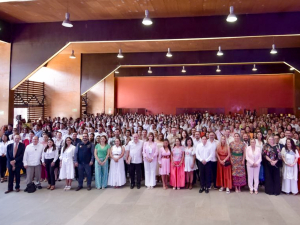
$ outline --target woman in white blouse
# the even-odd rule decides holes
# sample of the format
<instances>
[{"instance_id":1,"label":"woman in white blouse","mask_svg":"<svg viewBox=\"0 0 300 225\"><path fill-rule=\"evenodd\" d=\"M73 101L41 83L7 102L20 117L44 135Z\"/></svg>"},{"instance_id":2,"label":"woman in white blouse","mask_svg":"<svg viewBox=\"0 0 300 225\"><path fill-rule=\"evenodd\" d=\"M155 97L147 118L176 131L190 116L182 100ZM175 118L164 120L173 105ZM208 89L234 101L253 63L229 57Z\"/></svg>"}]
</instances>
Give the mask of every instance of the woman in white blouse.
<instances>
[{"instance_id":1,"label":"woman in white blouse","mask_svg":"<svg viewBox=\"0 0 300 225\"><path fill-rule=\"evenodd\" d=\"M55 164L58 159L58 150L55 145L53 140L51 139L49 139L47 145L42 153L42 163L43 165L46 169L48 177L48 185L47 189L54 190L55 188L55 172L54 174L55 168Z\"/></svg>"},{"instance_id":2,"label":"woman in white blouse","mask_svg":"<svg viewBox=\"0 0 300 225\"><path fill-rule=\"evenodd\" d=\"M62 149L60 159L61 160L60 165L61 168L60 171L59 179L66 179L66 185L64 189L65 190L70 190L71 188L72 180L74 177L74 162L73 157L74 159L75 146L71 145L72 141L70 137L67 137L65 140L65 144L63 148Z\"/></svg>"},{"instance_id":3,"label":"woman in white blouse","mask_svg":"<svg viewBox=\"0 0 300 225\"><path fill-rule=\"evenodd\" d=\"M253 189L255 192L255 194L258 194L259 174L260 168L260 164L262 160L262 150L260 147L256 146L256 141L253 139L251 139L250 142L250 146L247 147L246 152L247 167L248 179L248 185L250 190L250 194L253 194ZM254 187L253 185L254 182Z\"/></svg>"},{"instance_id":4,"label":"woman in white blouse","mask_svg":"<svg viewBox=\"0 0 300 225\"><path fill-rule=\"evenodd\" d=\"M1 138L2 140L2 142L0 142L0 170L1 182L2 184L5 180L5 176L7 160L6 155L7 150L7 146L9 143L8 138L4 133Z\"/></svg>"}]
</instances>

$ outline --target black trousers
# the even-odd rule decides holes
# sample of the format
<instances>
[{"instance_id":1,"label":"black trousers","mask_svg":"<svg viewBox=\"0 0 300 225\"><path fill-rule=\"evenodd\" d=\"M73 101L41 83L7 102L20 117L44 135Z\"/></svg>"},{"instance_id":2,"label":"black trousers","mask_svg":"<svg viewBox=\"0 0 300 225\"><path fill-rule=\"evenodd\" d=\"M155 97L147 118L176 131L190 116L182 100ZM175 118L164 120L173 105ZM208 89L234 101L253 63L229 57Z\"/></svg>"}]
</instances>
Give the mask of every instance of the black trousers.
<instances>
[{"instance_id":1,"label":"black trousers","mask_svg":"<svg viewBox=\"0 0 300 225\"><path fill-rule=\"evenodd\" d=\"M281 185L280 172L280 168L276 168L275 166L270 165L270 163L266 163L264 168L265 170L265 193L271 195L279 195L281 192Z\"/></svg>"},{"instance_id":2,"label":"black trousers","mask_svg":"<svg viewBox=\"0 0 300 225\"><path fill-rule=\"evenodd\" d=\"M199 163L200 163L198 159L196 159L196 164L198 168L196 169L198 170L194 170L193 177L193 182L192 182L194 186L196 183L198 178L199 181Z\"/></svg>"},{"instance_id":3,"label":"black trousers","mask_svg":"<svg viewBox=\"0 0 300 225\"><path fill-rule=\"evenodd\" d=\"M210 188L211 184L211 171L212 169L211 162L207 162L205 165L201 162L199 162L200 181L200 183L201 187L205 189L206 188Z\"/></svg>"},{"instance_id":4,"label":"black trousers","mask_svg":"<svg viewBox=\"0 0 300 225\"><path fill-rule=\"evenodd\" d=\"M141 183L141 175L142 167L142 163L136 164L130 163L130 171L131 185L135 185L135 172L137 176L137 185L140 185Z\"/></svg>"},{"instance_id":5,"label":"black trousers","mask_svg":"<svg viewBox=\"0 0 300 225\"><path fill-rule=\"evenodd\" d=\"M51 166L51 164L53 161L53 159L45 159L46 169L48 177L48 184L54 186L55 184L55 172L54 174L55 169L55 165L53 166Z\"/></svg>"},{"instance_id":6,"label":"black trousers","mask_svg":"<svg viewBox=\"0 0 300 225\"><path fill-rule=\"evenodd\" d=\"M19 189L20 187L20 173L21 167L17 166L16 166L14 171L13 172L12 167L9 167L9 173L8 186L8 190L13 190L13 187L14 177L16 178L16 182L15 189Z\"/></svg>"},{"instance_id":7,"label":"black trousers","mask_svg":"<svg viewBox=\"0 0 300 225\"><path fill-rule=\"evenodd\" d=\"M217 162L211 162L211 173L212 171L211 180L212 182L214 187L216 188L217 187L216 185L217 171Z\"/></svg>"},{"instance_id":8,"label":"black trousers","mask_svg":"<svg viewBox=\"0 0 300 225\"><path fill-rule=\"evenodd\" d=\"M4 178L6 170L7 160L6 156L2 157L1 155L0 158L0 177L3 178Z\"/></svg>"}]
</instances>

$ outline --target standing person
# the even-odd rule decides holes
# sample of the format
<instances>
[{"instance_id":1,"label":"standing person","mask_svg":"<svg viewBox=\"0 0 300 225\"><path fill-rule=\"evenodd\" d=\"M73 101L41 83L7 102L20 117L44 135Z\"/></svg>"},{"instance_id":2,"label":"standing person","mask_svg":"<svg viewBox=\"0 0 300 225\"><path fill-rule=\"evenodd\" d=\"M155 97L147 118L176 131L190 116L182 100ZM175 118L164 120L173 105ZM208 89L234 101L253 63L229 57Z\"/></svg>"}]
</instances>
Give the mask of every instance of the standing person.
<instances>
[{"instance_id":1,"label":"standing person","mask_svg":"<svg viewBox=\"0 0 300 225\"><path fill-rule=\"evenodd\" d=\"M171 161L171 167L170 174L171 172L170 179L170 184L173 188L174 191L177 187L178 191L181 187L185 187L185 183L184 160L184 148L185 147L181 146L181 142L179 138L176 138L175 141L175 145L173 149L172 148Z\"/></svg>"},{"instance_id":2,"label":"standing person","mask_svg":"<svg viewBox=\"0 0 300 225\"><path fill-rule=\"evenodd\" d=\"M154 142L154 134L150 132L148 135L147 141L143 143L143 157L144 161L145 177L145 185L147 188L148 189L152 189L156 184L156 173L157 157L158 151L156 142Z\"/></svg>"},{"instance_id":3,"label":"standing person","mask_svg":"<svg viewBox=\"0 0 300 225\"><path fill-rule=\"evenodd\" d=\"M265 146L264 144L263 152L263 156L267 161L265 165L265 193L271 195L276 195L274 196L280 195L281 190L280 173L280 167L282 163L282 159L281 152L278 145L275 144L273 136L269 136L267 140L267 144Z\"/></svg>"},{"instance_id":4,"label":"standing person","mask_svg":"<svg viewBox=\"0 0 300 225\"><path fill-rule=\"evenodd\" d=\"M186 188L188 188L191 190L193 186L193 176L194 170L196 170L197 169L196 162L195 150L193 146L193 142L192 138L188 137L187 139L186 137L185 146L185 167L184 172L185 170L186 184Z\"/></svg>"},{"instance_id":5,"label":"standing person","mask_svg":"<svg viewBox=\"0 0 300 225\"><path fill-rule=\"evenodd\" d=\"M55 139L54 137L54 143L57 149L59 157L61 155L61 151L64 145L64 140L62 138L62 133L58 131L57 130L56 137ZM60 182L59 176L60 172L60 160L57 160L55 166L55 180L57 180L59 179Z\"/></svg>"},{"instance_id":6,"label":"standing person","mask_svg":"<svg viewBox=\"0 0 300 225\"><path fill-rule=\"evenodd\" d=\"M7 167L7 156L6 158L7 151L7 147L9 143L8 141L8 137L4 134L3 134L1 139L2 141L0 143L0 172L1 182L2 184L5 180L5 174Z\"/></svg>"},{"instance_id":7,"label":"standing person","mask_svg":"<svg viewBox=\"0 0 300 225\"><path fill-rule=\"evenodd\" d=\"M215 190L217 189L216 181L217 173L217 161L216 152L217 146L219 141L215 139L215 134L212 132L210 132L209 135L209 139L207 140L207 144L209 144L211 148L212 153L211 164L212 169L210 170L212 171L211 175L211 180L213 185L212 185ZM220 138L221 139L222 135Z\"/></svg>"},{"instance_id":8,"label":"standing person","mask_svg":"<svg viewBox=\"0 0 300 225\"><path fill-rule=\"evenodd\" d=\"M261 132L258 132L257 135L257 139L255 139L256 145L256 147L259 147L262 154L262 150L265 143L263 139L263 136ZM264 175L264 168L265 160L262 160L261 162L259 174L259 180L260 184L262 184L263 185L265 180Z\"/></svg>"},{"instance_id":9,"label":"standing person","mask_svg":"<svg viewBox=\"0 0 300 225\"><path fill-rule=\"evenodd\" d=\"M66 191L71 189L72 181L72 180L74 177L74 162L73 160L75 152L76 147L73 145L72 144L72 140L69 136L65 139L65 143L63 147L62 148L60 158L60 168L59 179L64 180L62 179L66 179L66 185L64 189Z\"/></svg>"},{"instance_id":10,"label":"standing person","mask_svg":"<svg viewBox=\"0 0 300 225\"><path fill-rule=\"evenodd\" d=\"M127 146L126 147L126 152L127 164L130 164L130 172L131 184L131 188L132 190L135 186L135 172L137 176L137 189L140 189L141 185L141 175L142 159L143 141L139 140L139 138L137 134L134 134L133 136L133 140L129 142Z\"/></svg>"},{"instance_id":11,"label":"standing person","mask_svg":"<svg viewBox=\"0 0 300 225\"><path fill-rule=\"evenodd\" d=\"M42 181L47 182L48 176L46 168L42 163L41 168L41 183ZM43 134L42 136L43 137L38 140L40 140L40 144L42 144L44 148L47 146L49 138L47 134Z\"/></svg>"},{"instance_id":12,"label":"standing person","mask_svg":"<svg viewBox=\"0 0 300 225\"><path fill-rule=\"evenodd\" d=\"M157 140L156 141L157 147L158 153L157 151L157 156L159 156L160 152L161 148L162 149L164 141L163 136L163 135L161 132L158 136ZM156 174L156 178L157 182L162 182L161 176L159 172L160 165L161 164L157 163Z\"/></svg>"},{"instance_id":13,"label":"standing person","mask_svg":"<svg viewBox=\"0 0 300 225\"><path fill-rule=\"evenodd\" d=\"M24 165L25 168L27 173L26 182L27 185L32 182L34 177L35 177L36 181L36 185L38 189L42 189L41 182L40 184L41 174L41 158L44 147L43 145L38 143L38 137L34 136L32 140L32 143L27 146L25 150L23 161ZM27 192L27 188L23 191Z\"/></svg>"},{"instance_id":14,"label":"standing person","mask_svg":"<svg viewBox=\"0 0 300 225\"><path fill-rule=\"evenodd\" d=\"M20 171L23 165L22 161L24 154L25 145L22 143L20 143L20 136L15 134L13 143L9 144L7 147L7 154L6 152L7 160L7 165L9 173L8 190L4 193L7 194L13 191L13 187L14 177L16 180L16 184L15 186L16 192L20 192Z\"/></svg>"},{"instance_id":15,"label":"standing person","mask_svg":"<svg viewBox=\"0 0 300 225\"><path fill-rule=\"evenodd\" d=\"M237 132L234 136L234 141L229 144L230 149L231 153L232 173L233 182L233 186L235 186L235 191L237 192L241 192L240 187L246 185L246 178L245 165L246 147L245 143L241 142L240 136Z\"/></svg>"},{"instance_id":16,"label":"standing person","mask_svg":"<svg viewBox=\"0 0 300 225\"><path fill-rule=\"evenodd\" d=\"M261 149L260 147L256 145L256 141L255 139L251 139L250 142L250 146L247 147L246 152L247 167L248 181L248 185L250 190L250 194L254 194L253 193L254 190L255 194L259 194L258 193L259 175L262 158L262 154ZM253 185L254 182L254 187Z\"/></svg>"},{"instance_id":17,"label":"standing person","mask_svg":"<svg viewBox=\"0 0 300 225\"><path fill-rule=\"evenodd\" d=\"M162 177L163 187L164 191L165 190L168 188L167 183L168 177L170 173L170 166L171 148L168 139L165 139L163 143L163 148L162 146L159 152L159 154L158 161L159 159L159 168L160 166L159 172Z\"/></svg>"},{"instance_id":18,"label":"standing person","mask_svg":"<svg viewBox=\"0 0 300 225\"><path fill-rule=\"evenodd\" d=\"M103 135L103 136L100 137L100 143L96 144L95 149L95 154L94 152L95 158L95 185L97 189L104 189L107 187L108 177L108 159L110 151L110 147L107 143L107 137ZM98 135L97 138L99 137Z\"/></svg>"},{"instance_id":19,"label":"standing person","mask_svg":"<svg viewBox=\"0 0 300 225\"><path fill-rule=\"evenodd\" d=\"M211 161L213 153L213 151L211 149L211 144L210 146L207 142L207 137L205 136L203 136L201 140L202 142L201 144L197 145L196 152L196 156L199 161L198 168L199 168L200 176L200 183L201 187L199 191L199 193L202 193L204 191L206 192L204 193L209 193L209 189L211 185Z\"/></svg>"},{"instance_id":20,"label":"standing person","mask_svg":"<svg viewBox=\"0 0 300 225\"><path fill-rule=\"evenodd\" d=\"M297 163L299 156L299 154L296 146L292 138L287 138L285 147L282 149L281 153L283 161L283 176L282 187L282 191L288 194L291 192L295 195L298 193L298 187L297 183L298 177L298 168Z\"/></svg>"},{"instance_id":21,"label":"standing person","mask_svg":"<svg viewBox=\"0 0 300 225\"><path fill-rule=\"evenodd\" d=\"M230 162L231 160L231 156L230 151L227 140L229 140L224 136L222 136L220 142L217 146L217 151L216 149L218 162L217 169L217 180L216 185L220 187L219 191L223 191L225 187L226 189L226 193L228 194L230 193L230 189L232 189L232 175L231 171L232 167Z\"/></svg>"},{"instance_id":22,"label":"standing person","mask_svg":"<svg viewBox=\"0 0 300 225\"><path fill-rule=\"evenodd\" d=\"M121 141L118 137L113 140L115 145L111 147L110 154L110 159L111 157L110 164L110 168L108 178L108 185L113 186L115 187L113 188L117 188L124 185L126 182L125 172L124 161L123 157L125 152L125 148L121 145Z\"/></svg>"},{"instance_id":23,"label":"standing person","mask_svg":"<svg viewBox=\"0 0 300 225\"><path fill-rule=\"evenodd\" d=\"M91 166L93 165L94 159L94 151L95 147L94 144L89 142L87 133L84 133L82 137L82 142L78 144L77 144L74 155L74 159L75 167L78 167L79 178L78 181L78 186L76 190L77 191L81 190L83 187L84 171L87 177L87 190L89 191L91 190L92 174Z\"/></svg>"},{"instance_id":24,"label":"standing person","mask_svg":"<svg viewBox=\"0 0 300 225\"><path fill-rule=\"evenodd\" d=\"M52 139L49 139L47 145L42 153L42 163L43 165L46 169L48 176L48 181L49 187L48 185L47 189L54 190L55 188L55 175L54 173L56 161L58 160L58 151Z\"/></svg>"},{"instance_id":25,"label":"standing person","mask_svg":"<svg viewBox=\"0 0 300 225\"><path fill-rule=\"evenodd\" d=\"M181 136L176 133L176 129L177 128L173 127L171 129L171 134L168 135L167 138L169 141L171 147L173 148L175 145L175 141L177 138L181 138L179 137Z\"/></svg>"}]
</instances>

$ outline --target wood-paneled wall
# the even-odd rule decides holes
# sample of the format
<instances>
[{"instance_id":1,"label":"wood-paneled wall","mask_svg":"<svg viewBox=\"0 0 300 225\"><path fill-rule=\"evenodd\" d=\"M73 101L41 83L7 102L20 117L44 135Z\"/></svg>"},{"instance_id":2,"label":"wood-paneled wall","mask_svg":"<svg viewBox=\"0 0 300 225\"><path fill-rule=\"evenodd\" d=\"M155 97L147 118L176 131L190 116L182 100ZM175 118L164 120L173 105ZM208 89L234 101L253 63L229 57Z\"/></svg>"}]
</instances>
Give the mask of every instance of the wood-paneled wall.
<instances>
[{"instance_id":1,"label":"wood-paneled wall","mask_svg":"<svg viewBox=\"0 0 300 225\"><path fill-rule=\"evenodd\" d=\"M30 80L42 82L45 82L45 87L46 103L47 111L48 115L53 117L57 116L64 117L70 117L77 118L81 116L80 107L81 103L80 98L80 74L81 58L78 54L76 59L70 59L68 55L59 55L49 62L47 66L42 68L30 78Z\"/></svg>"}]
</instances>

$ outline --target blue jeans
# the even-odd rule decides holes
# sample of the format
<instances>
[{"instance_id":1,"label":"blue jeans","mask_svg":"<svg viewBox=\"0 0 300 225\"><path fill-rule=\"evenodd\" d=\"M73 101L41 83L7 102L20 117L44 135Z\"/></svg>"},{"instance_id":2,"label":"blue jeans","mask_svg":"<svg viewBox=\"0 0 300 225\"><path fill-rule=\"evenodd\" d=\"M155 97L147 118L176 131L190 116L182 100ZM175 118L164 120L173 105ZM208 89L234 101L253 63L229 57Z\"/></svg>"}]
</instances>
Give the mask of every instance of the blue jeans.
<instances>
[{"instance_id":1,"label":"blue jeans","mask_svg":"<svg viewBox=\"0 0 300 225\"><path fill-rule=\"evenodd\" d=\"M91 170L91 166L88 164L78 164L78 170L79 176L78 181L79 187L83 187L84 171L87 177L87 185L88 187L91 186L92 178Z\"/></svg>"}]
</instances>

